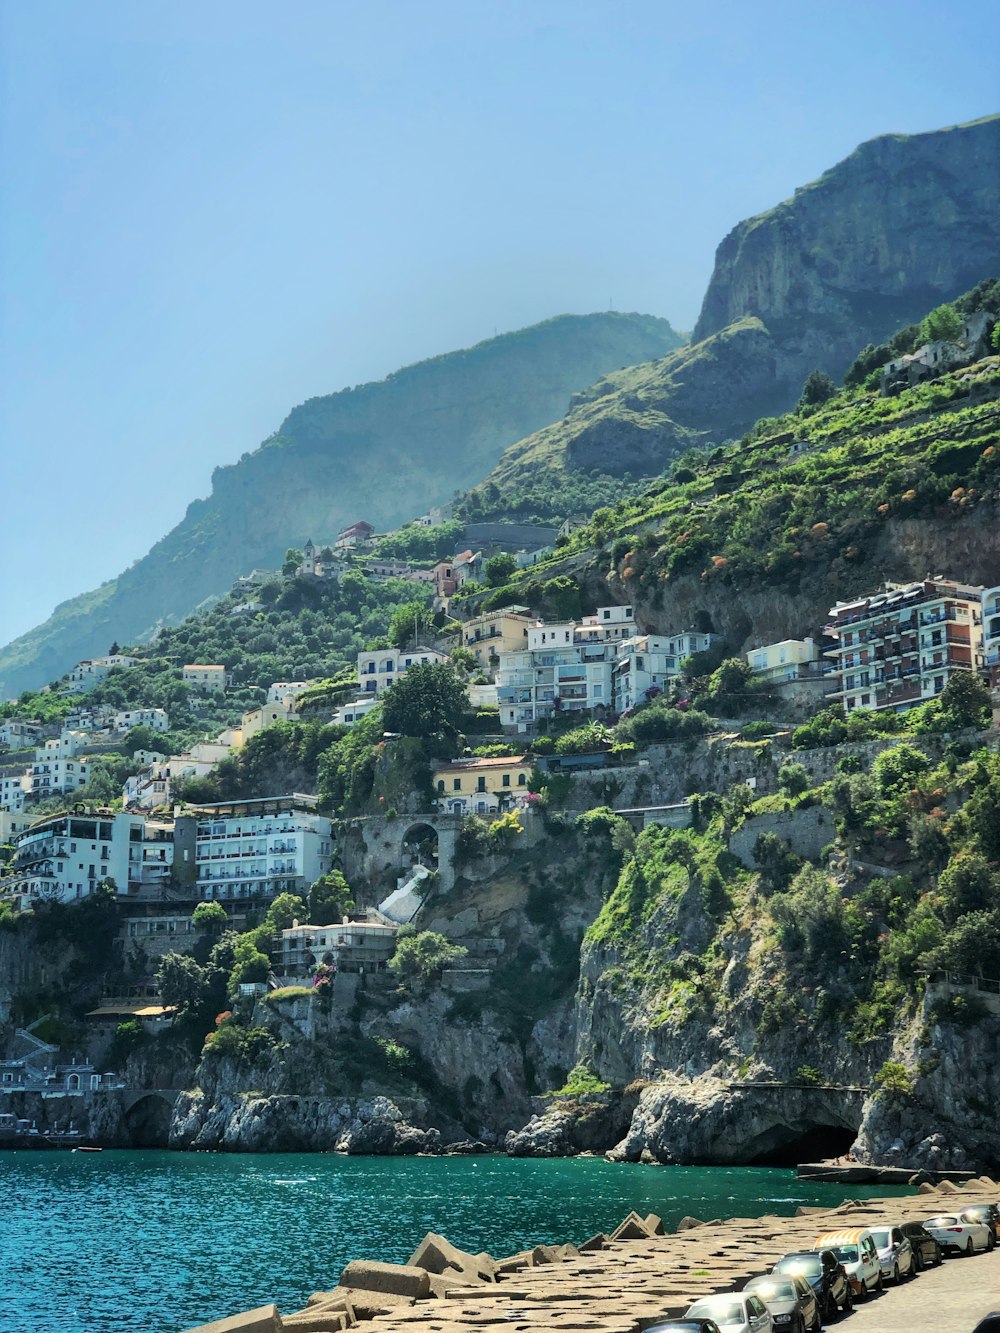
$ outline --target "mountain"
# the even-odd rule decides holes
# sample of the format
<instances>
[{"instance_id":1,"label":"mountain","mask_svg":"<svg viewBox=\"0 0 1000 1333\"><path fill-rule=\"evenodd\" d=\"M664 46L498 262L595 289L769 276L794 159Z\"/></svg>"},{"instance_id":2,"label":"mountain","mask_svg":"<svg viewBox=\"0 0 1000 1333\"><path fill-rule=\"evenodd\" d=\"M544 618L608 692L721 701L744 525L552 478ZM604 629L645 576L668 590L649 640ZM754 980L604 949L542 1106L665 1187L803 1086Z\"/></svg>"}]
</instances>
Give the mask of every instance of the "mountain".
<instances>
[{"instance_id":1,"label":"mountain","mask_svg":"<svg viewBox=\"0 0 1000 1333\"><path fill-rule=\"evenodd\" d=\"M888 135L864 143L844 161L770 211L738 224L721 244L691 344L649 364L614 373L575 398L567 418L511 446L485 484L496 486L501 495L480 510L546 516L579 471L655 474L691 445L717 443L742 433L758 418L787 410L797 401L807 374L817 368L839 378L861 345L874 343L973 285L985 273L1000 271L1000 115L949 129L914 136Z\"/></svg>"},{"instance_id":2,"label":"mountain","mask_svg":"<svg viewBox=\"0 0 1000 1333\"><path fill-rule=\"evenodd\" d=\"M131 643L149 635L162 623L175 623L208 599L228 591L235 577L255 566L276 566L290 543L331 540L346 524L364 517L383 530L416 515L483 477L507 445L564 413L572 393L617 367L660 356L684 341L665 320L639 314L603 313L581 316L564 316L408 367L382 380L307 401L291 412L275 435L235 464L215 469L210 498L193 502L181 523L124 573L95 590L61 604L47 621L0 650L0 698L60 676L78 659L105 651L113 639Z\"/></svg>"}]
</instances>

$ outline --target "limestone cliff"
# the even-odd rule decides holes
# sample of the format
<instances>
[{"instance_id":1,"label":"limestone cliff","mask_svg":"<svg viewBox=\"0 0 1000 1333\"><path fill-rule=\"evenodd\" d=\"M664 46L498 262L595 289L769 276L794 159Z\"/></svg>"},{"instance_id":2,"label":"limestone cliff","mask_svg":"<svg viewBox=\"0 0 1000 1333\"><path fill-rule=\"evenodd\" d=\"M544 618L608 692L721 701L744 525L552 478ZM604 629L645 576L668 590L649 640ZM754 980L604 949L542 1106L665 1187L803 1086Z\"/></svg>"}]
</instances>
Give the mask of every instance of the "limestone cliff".
<instances>
[{"instance_id":1,"label":"limestone cliff","mask_svg":"<svg viewBox=\"0 0 1000 1333\"><path fill-rule=\"evenodd\" d=\"M80 658L106 651L111 640L134 641L189 614L207 599L227 592L236 576L256 566L275 567L290 544L331 539L350 522L364 518L383 530L449 499L455 489L471 485L486 473L506 446L562 414L572 394L613 369L661 355L682 343L667 321L643 315L606 313L583 316L565 316L400 370L384 380L309 400L292 411L275 434L235 464L215 469L211 496L192 502L183 521L118 578L60 606L49 620L0 651L0 697L7 697L61 675Z\"/></svg>"}]
</instances>

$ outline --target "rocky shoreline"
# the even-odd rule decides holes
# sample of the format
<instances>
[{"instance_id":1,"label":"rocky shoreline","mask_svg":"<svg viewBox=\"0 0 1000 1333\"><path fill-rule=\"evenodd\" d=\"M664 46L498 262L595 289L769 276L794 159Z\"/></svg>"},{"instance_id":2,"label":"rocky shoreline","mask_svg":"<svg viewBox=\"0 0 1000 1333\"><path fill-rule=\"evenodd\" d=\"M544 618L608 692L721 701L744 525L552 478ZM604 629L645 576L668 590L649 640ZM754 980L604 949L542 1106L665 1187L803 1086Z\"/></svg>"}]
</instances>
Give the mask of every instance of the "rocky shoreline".
<instances>
[{"instance_id":1,"label":"rocky shoreline","mask_svg":"<svg viewBox=\"0 0 1000 1333\"><path fill-rule=\"evenodd\" d=\"M739 1290L748 1279L769 1269L784 1252L813 1246L818 1230L897 1224L902 1215L920 1216L928 1210L996 1201L1000 1185L985 1176L961 1186L945 1181L937 1187L924 1183L913 1199L847 1200L836 1209L799 1208L796 1216L704 1222L685 1217L674 1235L666 1235L661 1218L630 1213L610 1235L598 1234L581 1244L541 1245L501 1259L463 1251L438 1234L428 1233L405 1265L355 1259L343 1268L336 1288L312 1294L303 1310L282 1316L272 1304L190 1329L187 1333L335 1333L365 1325L362 1333L508 1333L513 1323L523 1333L638 1333L656 1320L681 1317L693 1301L713 1292Z\"/></svg>"}]
</instances>

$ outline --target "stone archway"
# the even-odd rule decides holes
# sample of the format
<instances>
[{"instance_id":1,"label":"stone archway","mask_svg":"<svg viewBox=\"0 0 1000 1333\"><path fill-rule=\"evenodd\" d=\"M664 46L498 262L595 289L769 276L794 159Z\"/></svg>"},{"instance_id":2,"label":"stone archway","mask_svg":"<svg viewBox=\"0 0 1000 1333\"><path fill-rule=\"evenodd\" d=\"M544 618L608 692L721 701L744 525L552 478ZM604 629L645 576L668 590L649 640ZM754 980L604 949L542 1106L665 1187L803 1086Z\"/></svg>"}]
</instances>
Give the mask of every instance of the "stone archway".
<instances>
[{"instance_id":1,"label":"stone archway","mask_svg":"<svg viewBox=\"0 0 1000 1333\"><path fill-rule=\"evenodd\" d=\"M131 1147L167 1147L169 1130L172 1113L172 1101L155 1092L150 1092L134 1101L125 1111L124 1122Z\"/></svg>"},{"instance_id":2,"label":"stone archway","mask_svg":"<svg viewBox=\"0 0 1000 1333\"><path fill-rule=\"evenodd\" d=\"M420 821L411 825L403 835L401 846L401 868L405 871L417 865L422 865L431 870L437 870L439 861L439 838L437 829L430 822Z\"/></svg>"}]
</instances>

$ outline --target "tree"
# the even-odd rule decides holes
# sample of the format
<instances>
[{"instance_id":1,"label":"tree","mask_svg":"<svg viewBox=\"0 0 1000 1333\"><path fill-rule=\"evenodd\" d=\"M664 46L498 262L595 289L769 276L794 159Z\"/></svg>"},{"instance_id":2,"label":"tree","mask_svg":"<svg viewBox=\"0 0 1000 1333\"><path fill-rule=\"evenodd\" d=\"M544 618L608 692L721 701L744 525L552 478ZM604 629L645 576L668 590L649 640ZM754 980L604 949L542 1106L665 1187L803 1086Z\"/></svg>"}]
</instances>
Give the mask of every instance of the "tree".
<instances>
[{"instance_id":1,"label":"tree","mask_svg":"<svg viewBox=\"0 0 1000 1333\"><path fill-rule=\"evenodd\" d=\"M515 557L511 554L506 552L500 552L486 560L484 567L487 583L492 587L499 587L507 583L518 567Z\"/></svg>"},{"instance_id":2,"label":"tree","mask_svg":"<svg viewBox=\"0 0 1000 1333\"><path fill-rule=\"evenodd\" d=\"M815 369L807 378L803 386L802 394L798 405L800 409L804 407L817 406L827 401L836 394L837 388L832 378L825 372Z\"/></svg>"},{"instance_id":3,"label":"tree","mask_svg":"<svg viewBox=\"0 0 1000 1333\"><path fill-rule=\"evenodd\" d=\"M290 928L296 920L304 924L307 919L307 908L305 900L300 896L289 892L285 892L276 896L268 909L264 922L270 929L276 932Z\"/></svg>"},{"instance_id":4,"label":"tree","mask_svg":"<svg viewBox=\"0 0 1000 1333\"><path fill-rule=\"evenodd\" d=\"M950 728L958 729L989 726L991 714L991 698L989 689L979 676L971 671L959 671L951 674L940 696L940 702Z\"/></svg>"},{"instance_id":5,"label":"tree","mask_svg":"<svg viewBox=\"0 0 1000 1333\"><path fill-rule=\"evenodd\" d=\"M808 772L802 764L795 762L786 762L779 771L778 780L779 787L788 795L793 797L801 794L809 788L810 780Z\"/></svg>"},{"instance_id":6,"label":"tree","mask_svg":"<svg viewBox=\"0 0 1000 1333\"><path fill-rule=\"evenodd\" d=\"M181 1017L198 1010L204 1001L209 983L208 969L199 965L191 956L171 952L162 957L156 978L157 988L165 1006L176 1008Z\"/></svg>"},{"instance_id":7,"label":"tree","mask_svg":"<svg viewBox=\"0 0 1000 1333\"><path fill-rule=\"evenodd\" d=\"M445 936L435 932L425 931L398 940L396 950L388 966L404 980L412 982L426 982L448 965L465 956L468 950L463 947L452 945Z\"/></svg>"},{"instance_id":8,"label":"tree","mask_svg":"<svg viewBox=\"0 0 1000 1333\"><path fill-rule=\"evenodd\" d=\"M430 622L431 612L425 603L414 601L397 607L392 613L389 624L388 636L392 644L398 648L404 648L417 641L420 628L426 629Z\"/></svg>"},{"instance_id":9,"label":"tree","mask_svg":"<svg viewBox=\"0 0 1000 1333\"><path fill-rule=\"evenodd\" d=\"M348 883L340 870L334 870L316 880L309 889L308 900L309 920L316 925L325 925L340 922L355 906Z\"/></svg>"},{"instance_id":10,"label":"tree","mask_svg":"<svg viewBox=\"0 0 1000 1333\"><path fill-rule=\"evenodd\" d=\"M221 903L216 901L206 901L198 904L193 911L191 920L194 927L199 930L204 930L212 934L218 934L227 927L229 918L225 909Z\"/></svg>"},{"instance_id":11,"label":"tree","mask_svg":"<svg viewBox=\"0 0 1000 1333\"><path fill-rule=\"evenodd\" d=\"M303 552L295 548L287 548L282 567L282 572L285 577L293 577L304 560Z\"/></svg>"},{"instance_id":12,"label":"tree","mask_svg":"<svg viewBox=\"0 0 1000 1333\"><path fill-rule=\"evenodd\" d=\"M419 663L409 668L385 695L382 707L382 720L385 730L409 736L424 737L440 734L450 737L456 735L467 707L465 691L453 667L448 663Z\"/></svg>"},{"instance_id":13,"label":"tree","mask_svg":"<svg viewBox=\"0 0 1000 1333\"><path fill-rule=\"evenodd\" d=\"M463 675L467 676L476 671L479 665L474 653L470 649L463 646L458 646L451 651L450 656L451 661L456 670Z\"/></svg>"},{"instance_id":14,"label":"tree","mask_svg":"<svg viewBox=\"0 0 1000 1333\"><path fill-rule=\"evenodd\" d=\"M923 342L929 342L941 340L954 341L962 334L963 319L953 304L946 303L931 311L922 321L920 327L920 336Z\"/></svg>"}]
</instances>

